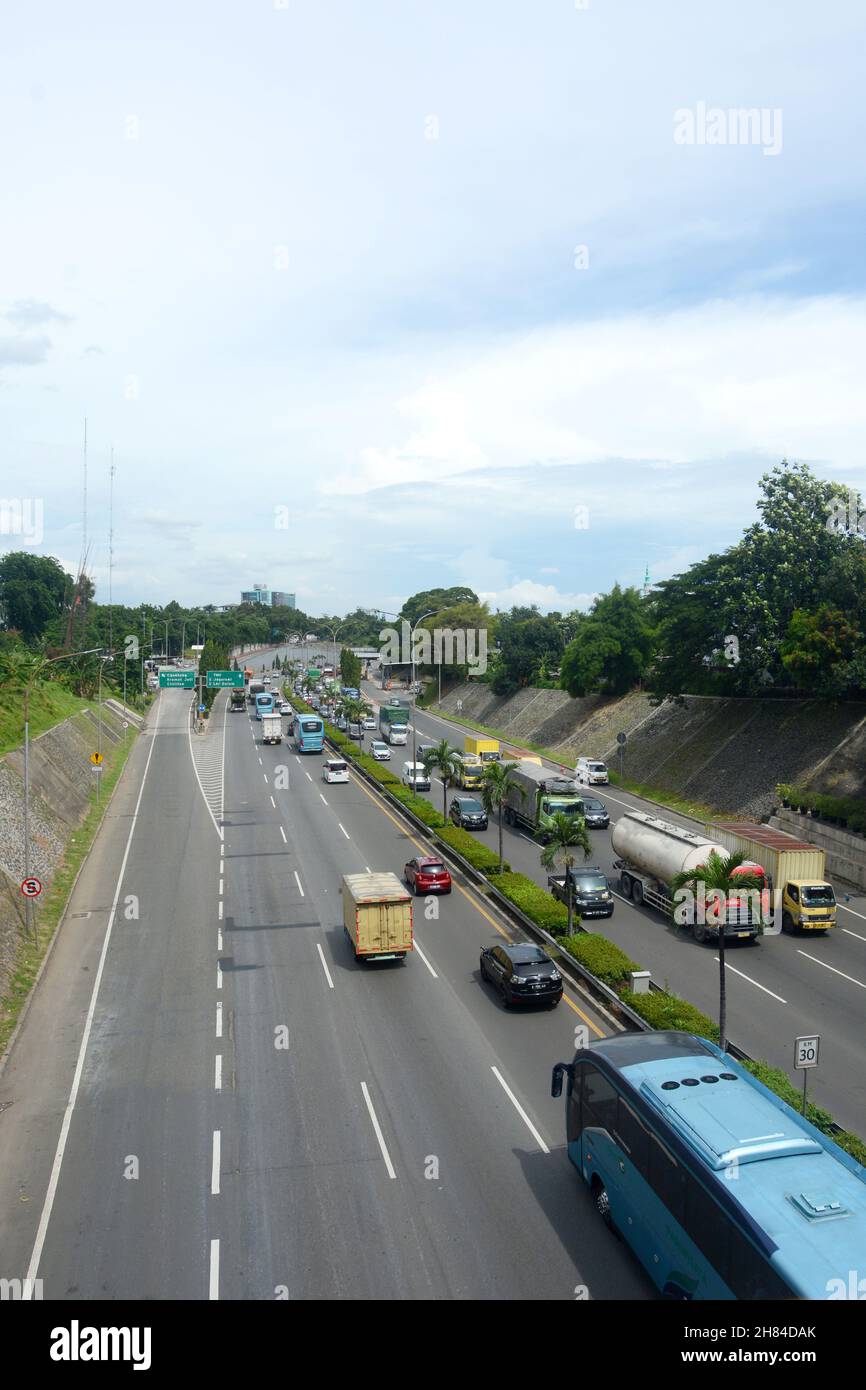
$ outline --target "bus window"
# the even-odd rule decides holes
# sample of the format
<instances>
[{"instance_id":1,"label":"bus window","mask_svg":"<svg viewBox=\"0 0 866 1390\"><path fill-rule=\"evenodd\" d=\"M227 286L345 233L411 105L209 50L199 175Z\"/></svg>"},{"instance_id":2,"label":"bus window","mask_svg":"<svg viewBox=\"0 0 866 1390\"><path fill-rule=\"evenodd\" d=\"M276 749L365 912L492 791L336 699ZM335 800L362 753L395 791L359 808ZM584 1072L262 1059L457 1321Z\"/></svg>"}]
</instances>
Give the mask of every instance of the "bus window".
<instances>
[{"instance_id":1,"label":"bus window","mask_svg":"<svg viewBox=\"0 0 866 1390\"><path fill-rule=\"evenodd\" d=\"M624 1151L628 1154L634 1166L642 1176L647 1177L649 1168L649 1133L631 1107L619 1096L616 1128L616 1137Z\"/></svg>"},{"instance_id":2,"label":"bus window","mask_svg":"<svg viewBox=\"0 0 866 1390\"><path fill-rule=\"evenodd\" d=\"M649 1180L652 1188L677 1222L683 1225L685 1208L685 1174L681 1166L668 1150L655 1135L651 1135L649 1147Z\"/></svg>"},{"instance_id":3,"label":"bus window","mask_svg":"<svg viewBox=\"0 0 866 1390\"><path fill-rule=\"evenodd\" d=\"M583 1081L582 1124L584 1128L591 1126L603 1128L612 1134L616 1126L618 1093L609 1081L593 1066L589 1065L581 1068L584 1074Z\"/></svg>"}]
</instances>

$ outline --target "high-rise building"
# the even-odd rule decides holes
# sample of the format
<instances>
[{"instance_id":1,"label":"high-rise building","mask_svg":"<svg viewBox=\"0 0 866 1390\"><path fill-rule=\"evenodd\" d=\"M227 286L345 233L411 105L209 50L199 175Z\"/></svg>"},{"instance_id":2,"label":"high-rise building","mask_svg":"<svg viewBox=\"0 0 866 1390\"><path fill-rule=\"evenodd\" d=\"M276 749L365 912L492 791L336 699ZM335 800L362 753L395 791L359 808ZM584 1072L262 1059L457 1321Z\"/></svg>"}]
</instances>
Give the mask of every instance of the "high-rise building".
<instances>
[{"instance_id":1,"label":"high-rise building","mask_svg":"<svg viewBox=\"0 0 866 1390\"><path fill-rule=\"evenodd\" d=\"M273 591L260 584L255 584L252 590L242 592L241 602L269 606L277 606L296 607L295 595L282 591Z\"/></svg>"},{"instance_id":2,"label":"high-rise building","mask_svg":"<svg viewBox=\"0 0 866 1390\"><path fill-rule=\"evenodd\" d=\"M295 608L296 606L295 594L281 591L272 591L272 605L277 606Z\"/></svg>"}]
</instances>

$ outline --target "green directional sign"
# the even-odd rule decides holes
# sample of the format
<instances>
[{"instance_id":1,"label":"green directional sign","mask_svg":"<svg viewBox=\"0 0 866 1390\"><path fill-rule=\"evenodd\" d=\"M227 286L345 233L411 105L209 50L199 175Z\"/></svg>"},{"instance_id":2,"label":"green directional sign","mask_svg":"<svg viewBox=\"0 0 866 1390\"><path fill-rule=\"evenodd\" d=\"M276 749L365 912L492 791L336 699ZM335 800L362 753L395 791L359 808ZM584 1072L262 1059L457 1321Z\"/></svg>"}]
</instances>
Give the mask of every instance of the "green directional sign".
<instances>
[{"instance_id":1,"label":"green directional sign","mask_svg":"<svg viewBox=\"0 0 866 1390\"><path fill-rule=\"evenodd\" d=\"M193 689L195 684L195 672L191 670L174 670L160 669L159 674L159 682L160 688L176 688Z\"/></svg>"},{"instance_id":2,"label":"green directional sign","mask_svg":"<svg viewBox=\"0 0 866 1390\"><path fill-rule=\"evenodd\" d=\"M206 683L208 689L239 688L244 688L244 674L242 670L235 671L231 670L208 670Z\"/></svg>"}]
</instances>

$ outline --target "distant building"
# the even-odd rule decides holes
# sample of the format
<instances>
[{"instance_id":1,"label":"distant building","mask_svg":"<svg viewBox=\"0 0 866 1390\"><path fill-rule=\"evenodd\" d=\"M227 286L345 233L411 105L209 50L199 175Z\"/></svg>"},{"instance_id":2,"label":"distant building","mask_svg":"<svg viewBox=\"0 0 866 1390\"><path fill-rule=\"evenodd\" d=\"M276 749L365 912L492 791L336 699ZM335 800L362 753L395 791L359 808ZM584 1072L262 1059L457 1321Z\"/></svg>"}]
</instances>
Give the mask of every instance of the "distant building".
<instances>
[{"instance_id":1,"label":"distant building","mask_svg":"<svg viewBox=\"0 0 866 1390\"><path fill-rule=\"evenodd\" d=\"M278 606L295 607L295 595L281 591L272 591L261 584L256 584L251 591L242 591L241 602L266 606Z\"/></svg>"}]
</instances>

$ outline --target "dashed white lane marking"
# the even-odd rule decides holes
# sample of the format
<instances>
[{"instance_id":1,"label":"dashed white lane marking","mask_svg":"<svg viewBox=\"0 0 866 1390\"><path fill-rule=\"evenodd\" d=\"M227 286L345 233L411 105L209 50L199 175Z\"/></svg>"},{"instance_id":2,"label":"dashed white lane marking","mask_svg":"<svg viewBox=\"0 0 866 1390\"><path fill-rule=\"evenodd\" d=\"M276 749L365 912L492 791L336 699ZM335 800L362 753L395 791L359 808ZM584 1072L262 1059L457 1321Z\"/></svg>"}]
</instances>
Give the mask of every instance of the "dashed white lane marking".
<instances>
[{"instance_id":1,"label":"dashed white lane marking","mask_svg":"<svg viewBox=\"0 0 866 1390\"><path fill-rule=\"evenodd\" d=\"M221 1132L217 1129L213 1134L212 1165L211 1190L211 1195L219 1195L220 1191L220 1163L221 1141Z\"/></svg>"},{"instance_id":2,"label":"dashed white lane marking","mask_svg":"<svg viewBox=\"0 0 866 1390\"><path fill-rule=\"evenodd\" d=\"M849 935L859 940L866 942L866 937L854 932L849 929L842 928L841 930L843 934Z\"/></svg>"},{"instance_id":3,"label":"dashed white lane marking","mask_svg":"<svg viewBox=\"0 0 866 1390\"><path fill-rule=\"evenodd\" d=\"M320 792L319 794L321 799L326 806L328 805L328 804L323 794Z\"/></svg>"},{"instance_id":4,"label":"dashed white lane marking","mask_svg":"<svg viewBox=\"0 0 866 1390\"><path fill-rule=\"evenodd\" d=\"M211 1301L219 1299L219 1248L220 1244L219 1239L212 1239L210 1245L209 1284L209 1298Z\"/></svg>"},{"instance_id":5,"label":"dashed white lane marking","mask_svg":"<svg viewBox=\"0 0 866 1390\"><path fill-rule=\"evenodd\" d=\"M268 775L263 773L264 780L266 781L266 785L268 782Z\"/></svg>"},{"instance_id":6,"label":"dashed white lane marking","mask_svg":"<svg viewBox=\"0 0 866 1390\"><path fill-rule=\"evenodd\" d=\"M276 809L276 804L273 796L271 793L270 798L272 805L273 808Z\"/></svg>"},{"instance_id":7,"label":"dashed white lane marking","mask_svg":"<svg viewBox=\"0 0 866 1390\"><path fill-rule=\"evenodd\" d=\"M222 1003L218 1002L216 1006L216 1038L222 1038Z\"/></svg>"},{"instance_id":8,"label":"dashed white lane marking","mask_svg":"<svg viewBox=\"0 0 866 1390\"><path fill-rule=\"evenodd\" d=\"M321 962L328 984L331 989L334 989L334 985L321 945L317 943L317 948Z\"/></svg>"},{"instance_id":9,"label":"dashed white lane marking","mask_svg":"<svg viewBox=\"0 0 866 1390\"><path fill-rule=\"evenodd\" d=\"M351 838L344 828L341 823L338 823L338 826L348 841Z\"/></svg>"},{"instance_id":10,"label":"dashed white lane marking","mask_svg":"<svg viewBox=\"0 0 866 1390\"><path fill-rule=\"evenodd\" d=\"M287 843L287 838L283 827L281 826L279 827L284 843L288 844Z\"/></svg>"},{"instance_id":11,"label":"dashed white lane marking","mask_svg":"<svg viewBox=\"0 0 866 1390\"><path fill-rule=\"evenodd\" d=\"M223 980L220 962L218 960L217 965L217 990L221 990Z\"/></svg>"},{"instance_id":12,"label":"dashed white lane marking","mask_svg":"<svg viewBox=\"0 0 866 1390\"><path fill-rule=\"evenodd\" d=\"M787 1001L746 974L732 966L727 958L726 952L726 969L730 969L734 973L772 997L785 1006ZM718 964L718 955L713 958Z\"/></svg>"},{"instance_id":13,"label":"dashed white lane marking","mask_svg":"<svg viewBox=\"0 0 866 1390\"><path fill-rule=\"evenodd\" d=\"M263 761L261 756L259 756L258 760L261 766L262 764L263 766Z\"/></svg>"},{"instance_id":14,"label":"dashed white lane marking","mask_svg":"<svg viewBox=\"0 0 866 1390\"><path fill-rule=\"evenodd\" d=\"M297 870L294 870L294 876L301 896L304 896L304 892Z\"/></svg>"},{"instance_id":15,"label":"dashed white lane marking","mask_svg":"<svg viewBox=\"0 0 866 1390\"><path fill-rule=\"evenodd\" d=\"M219 893L221 897L223 895L224 887L224 881L222 876L219 881Z\"/></svg>"},{"instance_id":16,"label":"dashed white lane marking","mask_svg":"<svg viewBox=\"0 0 866 1390\"><path fill-rule=\"evenodd\" d=\"M866 983L863 982L829 965L825 962L801 950L797 950L799 954L828 970L836 974L861 988L866 989Z\"/></svg>"},{"instance_id":17,"label":"dashed white lane marking","mask_svg":"<svg viewBox=\"0 0 866 1390\"><path fill-rule=\"evenodd\" d=\"M310 773L305 770L305 774L308 780L312 782L312 778Z\"/></svg>"},{"instance_id":18,"label":"dashed white lane marking","mask_svg":"<svg viewBox=\"0 0 866 1390\"><path fill-rule=\"evenodd\" d=\"M214 1088L216 1091L220 1091L222 1087L222 1054L217 1054L215 1058L215 1073Z\"/></svg>"},{"instance_id":19,"label":"dashed white lane marking","mask_svg":"<svg viewBox=\"0 0 866 1390\"><path fill-rule=\"evenodd\" d=\"M218 928L217 939L217 947L218 951L223 951L223 939L222 930Z\"/></svg>"},{"instance_id":20,"label":"dashed white lane marking","mask_svg":"<svg viewBox=\"0 0 866 1390\"><path fill-rule=\"evenodd\" d=\"M428 960L419 943L416 936L414 940L414 947L434 979L438 979L439 978L437 973Z\"/></svg>"},{"instance_id":21,"label":"dashed white lane marking","mask_svg":"<svg viewBox=\"0 0 866 1390\"><path fill-rule=\"evenodd\" d=\"M550 1151L544 1140L507 1084L496 1066L492 1066L491 1070L528 1128L544 1153L549 1153Z\"/></svg>"},{"instance_id":22,"label":"dashed white lane marking","mask_svg":"<svg viewBox=\"0 0 866 1390\"><path fill-rule=\"evenodd\" d=\"M390 1179L397 1179L380 1126L365 1082L361 1082L361 1087L367 1107L387 1170Z\"/></svg>"},{"instance_id":23,"label":"dashed white lane marking","mask_svg":"<svg viewBox=\"0 0 866 1390\"><path fill-rule=\"evenodd\" d=\"M223 903L221 900L218 904L218 916L219 920L223 920Z\"/></svg>"}]
</instances>

